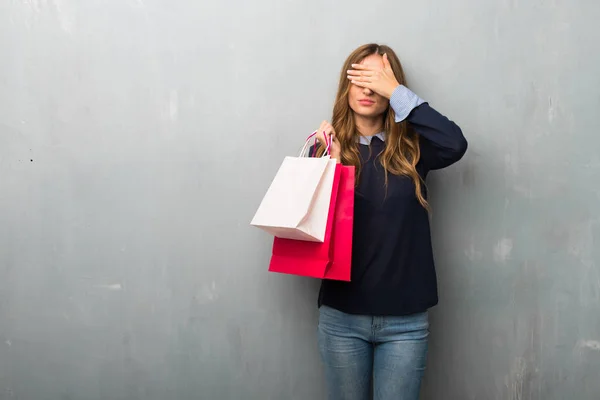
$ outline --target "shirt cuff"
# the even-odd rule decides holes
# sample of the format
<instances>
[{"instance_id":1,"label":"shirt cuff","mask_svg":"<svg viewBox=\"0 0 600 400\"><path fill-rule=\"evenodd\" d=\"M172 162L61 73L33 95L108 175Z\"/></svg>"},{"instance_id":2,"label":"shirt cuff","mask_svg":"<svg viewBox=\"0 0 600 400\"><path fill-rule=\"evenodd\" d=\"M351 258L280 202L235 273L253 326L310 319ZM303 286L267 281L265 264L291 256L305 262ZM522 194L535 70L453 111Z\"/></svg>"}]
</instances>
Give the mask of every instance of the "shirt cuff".
<instances>
[{"instance_id":1,"label":"shirt cuff","mask_svg":"<svg viewBox=\"0 0 600 400\"><path fill-rule=\"evenodd\" d=\"M397 123L402 121L406 119L412 110L425 102L423 99L419 98L416 94L406 87L400 84L394 91L390 99L390 105L395 113L395 122Z\"/></svg>"}]
</instances>

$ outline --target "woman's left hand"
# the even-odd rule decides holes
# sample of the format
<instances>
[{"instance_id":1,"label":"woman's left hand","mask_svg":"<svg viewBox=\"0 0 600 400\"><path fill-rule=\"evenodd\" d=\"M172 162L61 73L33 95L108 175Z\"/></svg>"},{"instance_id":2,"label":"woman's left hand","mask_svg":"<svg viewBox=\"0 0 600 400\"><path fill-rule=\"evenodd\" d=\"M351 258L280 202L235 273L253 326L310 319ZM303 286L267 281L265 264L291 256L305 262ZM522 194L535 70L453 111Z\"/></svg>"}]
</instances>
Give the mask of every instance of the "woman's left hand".
<instances>
[{"instance_id":1,"label":"woman's left hand","mask_svg":"<svg viewBox=\"0 0 600 400\"><path fill-rule=\"evenodd\" d=\"M372 67L361 64L352 64L353 69L347 71L348 79L354 84L360 87L364 87L369 89L376 93L389 99L394 91L399 85L386 54L383 54L383 68Z\"/></svg>"}]
</instances>

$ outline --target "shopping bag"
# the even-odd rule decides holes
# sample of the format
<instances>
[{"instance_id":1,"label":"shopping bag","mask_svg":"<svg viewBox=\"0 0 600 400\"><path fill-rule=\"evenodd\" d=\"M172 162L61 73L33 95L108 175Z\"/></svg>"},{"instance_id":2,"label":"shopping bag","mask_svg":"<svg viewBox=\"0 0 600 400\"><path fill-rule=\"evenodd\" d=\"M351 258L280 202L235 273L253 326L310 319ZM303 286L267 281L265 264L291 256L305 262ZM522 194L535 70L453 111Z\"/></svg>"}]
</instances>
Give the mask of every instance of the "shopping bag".
<instances>
[{"instance_id":1,"label":"shopping bag","mask_svg":"<svg viewBox=\"0 0 600 400\"><path fill-rule=\"evenodd\" d=\"M336 168L336 172L332 194L330 213L324 243L318 243L279 238L274 238L272 254L268 271L325 279L350 281L351 277L352 244L353 230L355 172L353 166L343 166L339 163Z\"/></svg>"},{"instance_id":2,"label":"shopping bag","mask_svg":"<svg viewBox=\"0 0 600 400\"><path fill-rule=\"evenodd\" d=\"M286 157L275 176L251 222L253 226L260 228L276 237L315 242L324 242L336 165L336 160L330 158L329 151L325 152L323 157L317 158L306 157L309 141L316 133L315 131L306 141L299 157Z\"/></svg>"}]
</instances>

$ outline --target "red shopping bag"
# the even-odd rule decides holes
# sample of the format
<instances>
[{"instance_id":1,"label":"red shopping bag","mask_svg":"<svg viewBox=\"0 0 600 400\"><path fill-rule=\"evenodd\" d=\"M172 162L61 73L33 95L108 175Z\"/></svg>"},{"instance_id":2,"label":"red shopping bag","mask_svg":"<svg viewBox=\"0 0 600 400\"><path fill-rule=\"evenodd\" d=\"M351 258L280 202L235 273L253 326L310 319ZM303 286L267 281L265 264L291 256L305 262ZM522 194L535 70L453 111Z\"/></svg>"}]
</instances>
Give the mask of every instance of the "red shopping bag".
<instances>
[{"instance_id":1,"label":"red shopping bag","mask_svg":"<svg viewBox=\"0 0 600 400\"><path fill-rule=\"evenodd\" d=\"M337 164L336 169L324 243L311 242L279 238L274 238L272 257L270 262L269 271L324 279L350 281L351 267L355 176L354 167Z\"/></svg>"}]
</instances>

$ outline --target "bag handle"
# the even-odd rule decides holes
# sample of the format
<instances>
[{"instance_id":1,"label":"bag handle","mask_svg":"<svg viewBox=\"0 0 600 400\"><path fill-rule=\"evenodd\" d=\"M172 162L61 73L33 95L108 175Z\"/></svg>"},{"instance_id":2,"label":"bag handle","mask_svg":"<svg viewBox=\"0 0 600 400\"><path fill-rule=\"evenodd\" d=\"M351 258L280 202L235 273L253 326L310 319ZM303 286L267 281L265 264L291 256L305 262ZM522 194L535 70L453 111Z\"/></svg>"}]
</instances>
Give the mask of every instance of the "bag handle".
<instances>
[{"instance_id":1,"label":"bag handle","mask_svg":"<svg viewBox=\"0 0 600 400\"><path fill-rule=\"evenodd\" d=\"M315 137L315 141L314 143L316 148L317 139L316 136L318 132L319 131L315 131L310 135L309 135L305 142L305 143L300 153L299 157L305 157L306 155L311 138ZM324 152L322 157L329 156L330 154L330 146L331 144L328 135L325 134L325 130L323 133L325 138L326 146L325 152Z\"/></svg>"}]
</instances>

